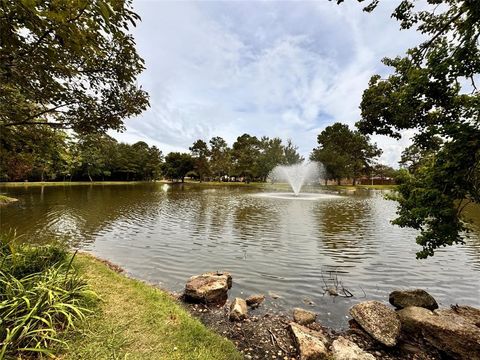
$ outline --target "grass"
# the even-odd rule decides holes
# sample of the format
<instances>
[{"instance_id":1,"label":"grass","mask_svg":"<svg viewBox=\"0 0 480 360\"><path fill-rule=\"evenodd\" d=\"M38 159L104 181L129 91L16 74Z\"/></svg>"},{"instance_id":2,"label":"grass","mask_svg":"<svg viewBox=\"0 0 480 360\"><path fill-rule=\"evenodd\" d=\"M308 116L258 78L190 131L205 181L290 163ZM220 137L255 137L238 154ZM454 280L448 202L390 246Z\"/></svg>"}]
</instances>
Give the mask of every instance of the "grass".
<instances>
[{"instance_id":1,"label":"grass","mask_svg":"<svg viewBox=\"0 0 480 360\"><path fill-rule=\"evenodd\" d=\"M47 186L66 186L89 185L130 185L146 183L154 183L150 181L91 181L93 182L87 181L53 181L51 182L0 182L0 186L7 187L24 187Z\"/></svg>"},{"instance_id":2,"label":"grass","mask_svg":"<svg viewBox=\"0 0 480 360\"><path fill-rule=\"evenodd\" d=\"M64 248L57 246L32 247L26 245L14 246L15 232L1 236L0 243L0 359L15 358L37 358L43 354L50 356L54 346L66 345L59 339L63 332L69 329L74 329L77 324L82 322L90 311L87 307L94 294L89 290L84 280L70 266L73 255L68 253Z\"/></svg>"},{"instance_id":3,"label":"grass","mask_svg":"<svg viewBox=\"0 0 480 360\"><path fill-rule=\"evenodd\" d=\"M339 190L350 190L361 189L380 190L393 190L397 188L397 185L355 185L357 186L349 185L329 185L325 187L326 189Z\"/></svg>"},{"instance_id":4,"label":"grass","mask_svg":"<svg viewBox=\"0 0 480 360\"><path fill-rule=\"evenodd\" d=\"M191 316L181 305L166 292L139 281L127 277L117 273L98 260L86 254L77 255L74 265L86 279L92 290L98 294L101 300L95 313L89 318L81 332L71 336L68 340L69 350L58 357L65 359L176 359L180 360L197 359L241 359L242 357L231 342L209 330L196 319Z\"/></svg>"},{"instance_id":5,"label":"grass","mask_svg":"<svg viewBox=\"0 0 480 360\"><path fill-rule=\"evenodd\" d=\"M0 194L0 205L5 205L14 202L16 202L18 199L10 197L3 195Z\"/></svg>"}]
</instances>

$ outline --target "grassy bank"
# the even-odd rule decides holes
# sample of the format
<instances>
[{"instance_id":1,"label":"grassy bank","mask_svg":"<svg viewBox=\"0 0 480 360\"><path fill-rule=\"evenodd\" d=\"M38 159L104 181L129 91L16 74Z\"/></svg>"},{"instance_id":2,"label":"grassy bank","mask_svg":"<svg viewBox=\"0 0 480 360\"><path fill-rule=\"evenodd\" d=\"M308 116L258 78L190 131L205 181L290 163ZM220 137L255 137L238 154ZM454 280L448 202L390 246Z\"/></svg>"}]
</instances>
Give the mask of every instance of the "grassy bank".
<instances>
[{"instance_id":1,"label":"grassy bank","mask_svg":"<svg viewBox=\"0 0 480 360\"><path fill-rule=\"evenodd\" d=\"M154 183L147 181L91 181L93 182L87 181L57 181L53 182L0 182L0 187L26 187L49 186L62 186L95 185L133 185L137 184Z\"/></svg>"},{"instance_id":2,"label":"grassy bank","mask_svg":"<svg viewBox=\"0 0 480 360\"><path fill-rule=\"evenodd\" d=\"M0 194L0 205L5 205L14 202L18 201L18 199L10 197L3 195Z\"/></svg>"},{"instance_id":3,"label":"grassy bank","mask_svg":"<svg viewBox=\"0 0 480 360\"><path fill-rule=\"evenodd\" d=\"M90 256L84 254L77 256L74 264L101 299L94 315L89 317L81 331L67 339L69 350L59 357L63 359L203 359L241 359L242 357L231 342L205 328L199 321L193 318L167 293L144 283L124 276L115 272L101 262Z\"/></svg>"}]
</instances>

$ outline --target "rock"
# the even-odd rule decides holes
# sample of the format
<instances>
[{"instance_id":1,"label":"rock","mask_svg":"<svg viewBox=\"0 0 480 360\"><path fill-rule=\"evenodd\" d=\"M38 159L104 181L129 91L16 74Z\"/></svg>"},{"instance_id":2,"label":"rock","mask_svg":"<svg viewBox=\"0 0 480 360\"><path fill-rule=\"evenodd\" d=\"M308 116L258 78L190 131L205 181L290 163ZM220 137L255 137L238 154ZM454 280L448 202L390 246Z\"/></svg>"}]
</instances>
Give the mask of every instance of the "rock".
<instances>
[{"instance_id":1,"label":"rock","mask_svg":"<svg viewBox=\"0 0 480 360\"><path fill-rule=\"evenodd\" d=\"M375 360L375 356L363 350L354 343L347 339L343 337L338 337L332 344L332 354L334 360Z\"/></svg>"},{"instance_id":2,"label":"rock","mask_svg":"<svg viewBox=\"0 0 480 360\"><path fill-rule=\"evenodd\" d=\"M293 311L293 318L295 322L301 325L307 325L312 323L316 321L317 314L313 312L299 308L295 308Z\"/></svg>"},{"instance_id":3,"label":"rock","mask_svg":"<svg viewBox=\"0 0 480 360\"><path fill-rule=\"evenodd\" d=\"M270 291L268 293L271 298L275 300L276 299L278 299L282 297L278 294L274 292Z\"/></svg>"},{"instance_id":4,"label":"rock","mask_svg":"<svg viewBox=\"0 0 480 360\"><path fill-rule=\"evenodd\" d=\"M458 307L433 312L420 307L407 307L397 312L402 323L402 327L405 331L422 335L426 341L436 348L444 352L455 359L469 360L472 359L480 359L480 328L476 322L480 317L480 310L470 307Z\"/></svg>"},{"instance_id":5,"label":"rock","mask_svg":"<svg viewBox=\"0 0 480 360\"><path fill-rule=\"evenodd\" d=\"M184 295L185 300L195 302L202 302L207 304L224 305L228 297L228 291L232 286L232 278L229 272L210 272L200 275L191 277L186 284Z\"/></svg>"},{"instance_id":6,"label":"rock","mask_svg":"<svg viewBox=\"0 0 480 360\"><path fill-rule=\"evenodd\" d=\"M289 326L295 341L300 356L300 360L323 360L329 358L329 353L327 347L328 342L328 338L322 332L309 329L305 327L292 322Z\"/></svg>"},{"instance_id":7,"label":"rock","mask_svg":"<svg viewBox=\"0 0 480 360\"><path fill-rule=\"evenodd\" d=\"M435 299L428 293L424 290L420 289L415 289L413 290L399 290L391 292L389 296L389 302L398 309L401 309L410 306L422 307L430 310L434 310L438 308L438 305Z\"/></svg>"},{"instance_id":8,"label":"rock","mask_svg":"<svg viewBox=\"0 0 480 360\"><path fill-rule=\"evenodd\" d=\"M235 298L235 299L230 306L230 313L229 317L231 321L239 321L243 320L247 318L247 313L248 313L246 301L243 299L239 298Z\"/></svg>"},{"instance_id":9,"label":"rock","mask_svg":"<svg viewBox=\"0 0 480 360\"><path fill-rule=\"evenodd\" d=\"M366 301L355 305L350 310L350 314L366 332L376 340L387 346L395 346L399 337L401 324L398 316L395 311L383 304L377 301Z\"/></svg>"},{"instance_id":10,"label":"rock","mask_svg":"<svg viewBox=\"0 0 480 360\"><path fill-rule=\"evenodd\" d=\"M257 308L265 299L265 296L262 294L254 294L256 295L251 295L245 299L247 305L253 308Z\"/></svg>"}]
</instances>

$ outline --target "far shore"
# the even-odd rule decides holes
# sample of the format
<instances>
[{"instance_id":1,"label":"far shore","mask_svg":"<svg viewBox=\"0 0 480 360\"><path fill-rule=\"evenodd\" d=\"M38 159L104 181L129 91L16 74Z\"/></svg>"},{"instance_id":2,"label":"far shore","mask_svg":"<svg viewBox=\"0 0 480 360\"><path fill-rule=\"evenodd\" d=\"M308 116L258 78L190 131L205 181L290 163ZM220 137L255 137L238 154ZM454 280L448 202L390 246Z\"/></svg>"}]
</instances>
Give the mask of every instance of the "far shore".
<instances>
[{"instance_id":1,"label":"far shore","mask_svg":"<svg viewBox=\"0 0 480 360\"><path fill-rule=\"evenodd\" d=\"M287 190L291 187L286 183L277 183L273 184L269 182L232 182L204 181L202 182L188 179L184 183L180 182L166 180L144 181L77 181L25 182L0 182L0 187L27 187L50 186L55 186L104 185L125 185L148 184L176 184L211 186L239 186L254 187L273 190ZM306 188L313 188L323 190L353 190L360 189L383 190L389 190L396 189L398 185L369 185L365 184L359 185L335 185L322 185L306 186Z\"/></svg>"}]
</instances>

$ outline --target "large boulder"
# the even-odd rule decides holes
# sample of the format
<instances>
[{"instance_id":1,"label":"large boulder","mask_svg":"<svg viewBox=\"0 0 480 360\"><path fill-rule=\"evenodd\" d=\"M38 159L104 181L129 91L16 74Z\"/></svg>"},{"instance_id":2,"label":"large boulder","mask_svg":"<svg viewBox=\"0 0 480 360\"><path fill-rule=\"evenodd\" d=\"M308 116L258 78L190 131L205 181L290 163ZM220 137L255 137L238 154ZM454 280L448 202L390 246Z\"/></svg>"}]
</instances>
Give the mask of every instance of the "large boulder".
<instances>
[{"instance_id":1,"label":"large boulder","mask_svg":"<svg viewBox=\"0 0 480 360\"><path fill-rule=\"evenodd\" d=\"M446 353L454 359L470 360L471 359L480 359L480 329L478 321L480 318L480 310L470 307L460 307L456 306L451 309L432 312L426 309L418 307L408 307L403 309L398 312L404 331L422 335L424 339L436 348Z\"/></svg>"},{"instance_id":2,"label":"large boulder","mask_svg":"<svg viewBox=\"0 0 480 360\"><path fill-rule=\"evenodd\" d=\"M300 360L325 360L330 358L327 346L328 342L328 337L319 331L315 331L308 328L292 322L290 324L290 328L297 347L300 358Z\"/></svg>"},{"instance_id":3,"label":"large boulder","mask_svg":"<svg viewBox=\"0 0 480 360\"><path fill-rule=\"evenodd\" d=\"M253 308L257 308L265 299L265 295L261 294L255 294L249 296L245 299L248 306L252 307Z\"/></svg>"},{"instance_id":4,"label":"large boulder","mask_svg":"<svg viewBox=\"0 0 480 360\"><path fill-rule=\"evenodd\" d=\"M299 308L295 308L293 311L293 318L295 322L301 325L307 325L312 323L316 321L317 314L313 312Z\"/></svg>"},{"instance_id":5,"label":"large boulder","mask_svg":"<svg viewBox=\"0 0 480 360\"><path fill-rule=\"evenodd\" d=\"M239 298L235 298L235 299L230 306L230 313L229 317L231 321L239 321L243 320L247 318L247 313L248 313L246 301L243 299Z\"/></svg>"},{"instance_id":6,"label":"large boulder","mask_svg":"<svg viewBox=\"0 0 480 360\"><path fill-rule=\"evenodd\" d=\"M434 310L438 308L438 305L435 299L428 293L424 290L420 289L415 289L413 290L399 290L391 292L389 296L389 302L398 309L401 309L410 306L422 307L430 310Z\"/></svg>"},{"instance_id":7,"label":"large boulder","mask_svg":"<svg viewBox=\"0 0 480 360\"><path fill-rule=\"evenodd\" d=\"M363 350L357 345L351 341L343 337L340 337L333 341L332 346L332 354L334 360L375 360L375 356Z\"/></svg>"},{"instance_id":8,"label":"large boulder","mask_svg":"<svg viewBox=\"0 0 480 360\"><path fill-rule=\"evenodd\" d=\"M350 314L357 323L370 335L376 340L387 346L395 346L399 337L401 324L398 316L394 310L383 304L377 301L367 301L354 305L350 310Z\"/></svg>"},{"instance_id":9,"label":"large boulder","mask_svg":"<svg viewBox=\"0 0 480 360\"><path fill-rule=\"evenodd\" d=\"M187 282L184 293L184 299L187 301L196 302L200 302L208 304L221 305L225 304L228 297L228 291L232 286L232 278L230 273L226 272L210 272L200 275L191 277Z\"/></svg>"}]
</instances>

